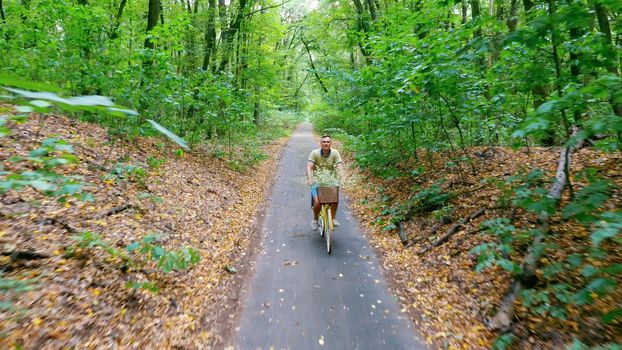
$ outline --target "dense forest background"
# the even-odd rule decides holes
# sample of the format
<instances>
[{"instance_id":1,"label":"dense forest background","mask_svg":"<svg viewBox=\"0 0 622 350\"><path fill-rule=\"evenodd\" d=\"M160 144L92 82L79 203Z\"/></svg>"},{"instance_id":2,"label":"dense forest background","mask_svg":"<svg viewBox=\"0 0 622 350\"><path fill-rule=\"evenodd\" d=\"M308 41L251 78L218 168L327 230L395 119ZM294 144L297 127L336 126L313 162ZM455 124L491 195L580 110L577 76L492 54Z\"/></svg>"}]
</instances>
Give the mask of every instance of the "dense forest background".
<instances>
[{"instance_id":1,"label":"dense forest background","mask_svg":"<svg viewBox=\"0 0 622 350\"><path fill-rule=\"evenodd\" d=\"M570 337L575 347L619 343L622 306L614 297L622 278L620 251L622 225L618 172L622 164L614 163L613 168L586 167L573 173L572 154L586 147L594 151L593 156L615 158L622 149L622 90L620 51L622 2L615 0L512 0L414 1L366 0L305 2L261 0L64 0L0 0L0 85L12 88L3 99L23 104L22 112L43 112L53 103L67 110L73 117L107 126L110 137L124 142L156 133L151 119L173 138L179 136L193 148L205 147L241 171L266 157L257 146L286 134L285 127L310 116L317 130L338 136L361 168L380 179L411 179L408 196L392 202L379 220L386 231L404 233L401 225L423 212L441 211L453 197L443 178L421 183L426 174L455 170L463 183L480 179L481 163L498 148L511 148L537 153L552 149L559 155L551 165L556 171L525 167L496 180L509 217L487 220L479 229L487 240L470 252L478 257L478 271L496 266L506 271L511 282L508 292L486 324L499 335L496 347L509 346L519 331L512 327L518 299L525 308L520 311L562 323L585 310L598 317L600 337ZM557 247L560 232L551 229L551 222L562 222L586 233L577 245L553 262L545 257ZM110 96L118 106L104 112L90 108L90 100L59 100L59 96ZM514 220L522 214L532 223L521 228ZM606 299L595 310L588 306ZM7 134L4 117L0 129ZM49 93L30 94L22 89Z\"/></svg>"}]
</instances>

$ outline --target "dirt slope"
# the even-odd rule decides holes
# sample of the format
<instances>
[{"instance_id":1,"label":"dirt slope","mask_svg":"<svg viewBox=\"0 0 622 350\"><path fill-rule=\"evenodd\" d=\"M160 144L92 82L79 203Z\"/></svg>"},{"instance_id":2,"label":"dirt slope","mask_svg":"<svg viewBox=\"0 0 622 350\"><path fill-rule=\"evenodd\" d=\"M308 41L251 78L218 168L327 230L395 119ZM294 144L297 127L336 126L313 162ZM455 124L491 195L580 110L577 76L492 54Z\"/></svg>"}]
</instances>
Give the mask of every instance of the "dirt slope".
<instances>
[{"instance_id":1,"label":"dirt slope","mask_svg":"<svg viewBox=\"0 0 622 350\"><path fill-rule=\"evenodd\" d=\"M518 210L513 213L511 207L500 205L501 189L488 179L504 180L522 170L528 172L537 167L545 170L548 176L554 176L560 149L536 149L515 151L501 148L469 149L475 157L475 176L471 172L471 166L457 166L439 153L428 158L422 153L417 161L411 158L399 166L408 172L422 165L433 170L414 176L384 180L352 167L350 173L357 181L349 190L355 212L360 216L383 260L383 266L399 296L404 312L408 312L429 342L440 348L465 349L487 349L499 334L490 332L484 321L494 313L510 281L508 273L497 267L479 274L474 271L477 258L469 253L469 249L494 238L474 232L483 221L499 217L515 217L515 226L525 229L536 226L536 218ZM619 323L606 326L600 321L600 314L617 306L622 296L622 291L619 287L615 292L582 310L570 307L567 321L559 321L549 315L533 316L518 302L516 316L512 330L517 336L514 346L518 349L562 349L576 337L586 342L622 342L622 328ZM435 234L429 234L439 222L439 213L421 213L404 223L404 232L414 244L406 248L402 244L396 230L383 231L384 224L390 217L381 213L412 195L414 186L428 187L442 178L447 180L440 186L447 192L458 194L449 201L452 222L442 225ZM570 171L575 174L585 167L596 167L598 174L616 185L606 206L607 211L622 208L622 157L621 153L609 154L585 148L577 152ZM559 247L545 254L544 261L562 261L573 251L584 251L591 244L588 233L584 228L555 216L551 221L552 235ZM443 245L419 254L461 219L474 213L483 208L484 214L462 227ZM613 255L608 257L609 262L622 262L622 253L618 248ZM577 270L575 275L562 276L568 281L582 281ZM573 177L576 192L586 184ZM517 252L523 254L526 246L518 246ZM562 204L568 201L566 193Z\"/></svg>"},{"instance_id":2,"label":"dirt slope","mask_svg":"<svg viewBox=\"0 0 622 350\"><path fill-rule=\"evenodd\" d=\"M64 205L31 189L6 194L0 200L0 270L5 278L34 281L33 289L24 293L9 293L8 297L14 304L12 308L0 312L0 349L20 345L27 349L86 348L220 348L230 333L239 307L238 294L244 268L252 249L254 218L262 209L262 203L285 139L265 149L269 158L243 175L228 169L224 162L201 151L180 155L175 153L175 146L157 139L138 139L130 143L111 143L105 130L97 126L57 116L47 116L41 124L33 116L25 124L13 126L13 135L0 140L0 159L8 171L24 170L24 165L7 161L10 157L27 154L49 136L56 135L67 140L74 146L81 163L64 168L64 173L81 175L89 184L85 190L96 198L92 203L71 199ZM154 233L160 237L156 243L169 250L191 245L203 256L199 264L185 271L176 271L166 274L156 269L154 264L128 269L120 257L113 257L96 247L71 253L71 248L76 242L72 237L87 231L95 233L119 250ZM158 290L155 294L143 289L133 290L125 286L128 281L156 283ZM16 251L40 253L43 259L23 259L8 255ZM130 170L136 165L144 169L144 173Z\"/></svg>"}]
</instances>

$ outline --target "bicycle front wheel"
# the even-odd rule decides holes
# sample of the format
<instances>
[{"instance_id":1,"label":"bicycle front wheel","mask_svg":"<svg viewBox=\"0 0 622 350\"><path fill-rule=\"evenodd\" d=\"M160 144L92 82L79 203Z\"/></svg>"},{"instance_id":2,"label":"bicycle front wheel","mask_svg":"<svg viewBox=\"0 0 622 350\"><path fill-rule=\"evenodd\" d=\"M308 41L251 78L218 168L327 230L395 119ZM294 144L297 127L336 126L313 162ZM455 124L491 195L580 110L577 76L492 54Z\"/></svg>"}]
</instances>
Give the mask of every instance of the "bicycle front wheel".
<instances>
[{"instance_id":1,"label":"bicycle front wheel","mask_svg":"<svg viewBox=\"0 0 622 350\"><path fill-rule=\"evenodd\" d=\"M320 237L324 237L324 232L326 228L326 227L323 215L319 215L318 218L318 228L320 235Z\"/></svg>"},{"instance_id":2,"label":"bicycle front wheel","mask_svg":"<svg viewBox=\"0 0 622 350\"><path fill-rule=\"evenodd\" d=\"M326 228L326 246L328 254L331 254L332 247L331 246L331 241L333 230L333 223L332 216L330 208L328 208L327 213L327 223L325 224Z\"/></svg>"}]
</instances>

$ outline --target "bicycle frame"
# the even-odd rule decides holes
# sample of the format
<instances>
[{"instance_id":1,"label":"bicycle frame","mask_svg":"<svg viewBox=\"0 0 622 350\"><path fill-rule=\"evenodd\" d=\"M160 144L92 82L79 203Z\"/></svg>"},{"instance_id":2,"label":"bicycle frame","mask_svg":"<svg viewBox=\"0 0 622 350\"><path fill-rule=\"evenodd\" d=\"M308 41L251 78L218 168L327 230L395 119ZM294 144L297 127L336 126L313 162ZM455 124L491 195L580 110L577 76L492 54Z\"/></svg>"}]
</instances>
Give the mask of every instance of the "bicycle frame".
<instances>
[{"instance_id":1,"label":"bicycle frame","mask_svg":"<svg viewBox=\"0 0 622 350\"><path fill-rule=\"evenodd\" d=\"M331 230L334 230L334 226L332 217L331 206L330 204L322 204L321 209L320 215L324 218L324 222L327 224L327 228Z\"/></svg>"},{"instance_id":2,"label":"bicycle frame","mask_svg":"<svg viewBox=\"0 0 622 350\"><path fill-rule=\"evenodd\" d=\"M320 213L319 218L321 229L320 235L324 237L326 242L326 247L328 254L331 254L332 248L332 244L331 242L334 230L334 222L332 217L331 206L330 204L322 204Z\"/></svg>"}]
</instances>

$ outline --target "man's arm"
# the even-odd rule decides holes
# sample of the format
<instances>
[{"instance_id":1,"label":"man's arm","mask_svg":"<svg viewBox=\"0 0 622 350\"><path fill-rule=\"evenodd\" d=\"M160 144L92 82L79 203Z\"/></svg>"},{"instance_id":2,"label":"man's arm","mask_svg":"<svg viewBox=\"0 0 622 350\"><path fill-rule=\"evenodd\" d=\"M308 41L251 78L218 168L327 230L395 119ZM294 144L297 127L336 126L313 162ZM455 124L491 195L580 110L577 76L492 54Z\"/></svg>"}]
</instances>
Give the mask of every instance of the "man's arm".
<instances>
[{"instance_id":1,"label":"man's arm","mask_svg":"<svg viewBox=\"0 0 622 350\"><path fill-rule=\"evenodd\" d=\"M315 164L313 161L309 160L307 164L307 171L306 169L307 175L307 181L308 185L312 185L313 183L313 169Z\"/></svg>"}]
</instances>

